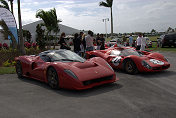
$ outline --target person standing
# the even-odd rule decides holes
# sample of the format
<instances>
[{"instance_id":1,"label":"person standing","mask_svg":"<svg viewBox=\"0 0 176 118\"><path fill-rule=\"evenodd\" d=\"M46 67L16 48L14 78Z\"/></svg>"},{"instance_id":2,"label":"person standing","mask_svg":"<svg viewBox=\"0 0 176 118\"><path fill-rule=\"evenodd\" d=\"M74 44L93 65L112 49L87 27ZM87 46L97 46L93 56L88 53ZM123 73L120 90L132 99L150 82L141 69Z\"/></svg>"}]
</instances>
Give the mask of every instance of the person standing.
<instances>
[{"instance_id":1,"label":"person standing","mask_svg":"<svg viewBox=\"0 0 176 118\"><path fill-rule=\"evenodd\" d=\"M105 48L105 39L103 34L100 34L100 38L101 44L100 50L104 50Z\"/></svg>"},{"instance_id":2,"label":"person standing","mask_svg":"<svg viewBox=\"0 0 176 118\"><path fill-rule=\"evenodd\" d=\"M140 50L143 51L145 50L146 44L146 38L143 36L141 40L141 46Z\"/></svg>"},{"instance_id":3,"label":"person standing","mask_svg":"<svg viewBox=\"0 0 176 118\"><path fill-rule=\"evenodd\" d=\"M83 58L84 56L85 50L86 48L85 35L83 32L80 32L80 34L79 38L81 42L80 47L80 53L82 54L80 54Z\"/></svg>"},{"instance_id":4,"label":"person standing","mask_svg":"<svg viewBox=\"0 0 176 118\"><path fill-rule=\"evenodd\" d=\"M126 48L127 40L127 39L125 35L123 37L123 44Z\"/></svg>"},{"instance_id":5,"label":"person standing","mask_svg":"<svg viewBox=\"0 0 176 118\"><path fill-rule=\"evenodd\" d=\"M89 29L88 34L85 38L86 44L86 51L93 51L94 48L93 41L94 40L92 36L92 30L91 32Z\"/></svg>"},{"instance_id":6,"label":"person standing","mask_svg":"<svg viewBox=\"0 0 176 118\"><path fill-rule=\"evenodd\" d=\"M129 46L132 47L133 45L133 39L132 35L130 35L129 40Z\"/></svg>"},{"instance_id":7,"label":"person standing","mask_svg":"<svg viewBox=\"0 0 176 118\"><path fill-rule=\"evenodd\" d=\"M67 44L67 42L66 44L64 37L65 39L65 34L66 33L62 32L60 38L59 37L60 41L59 39L60 49L65 49L70 50L71 49Z\"/></svg>"},{"instance_id":8,"label":"person standing","mask_svg":"<svg viewBox=\"0 0 176 118\"><path fill-rule=\"evenodd\" d=\"M81 51L80 47L81 43L81 39L78 37L78 33L75 33L73 41L74 47L74 52L78 54L79 56L80 54L80 49Z\"/></svg>"},{"instance_id":9,"label":"person standing","mask_svg":"<svg viewBox=\"0 0 176 118\"><path fill-rule=\"evenodd\" d=\"M137 38L136 40L136 44L137 44L136 50L140 50L141 46L141 44L142 38L143 38L141 33L140 33Z\"/></svg>"},{"instance_id":10,"label":"person standing","mask_svg":"<svg viewBox=\"0 0 176 118\"><path fill-rule=\"evenodd\" d=\"M101 42L100 37L98 32L96 39L97 46L97 50L100 50L101 44Z\"/></svg>"}]
</instances>

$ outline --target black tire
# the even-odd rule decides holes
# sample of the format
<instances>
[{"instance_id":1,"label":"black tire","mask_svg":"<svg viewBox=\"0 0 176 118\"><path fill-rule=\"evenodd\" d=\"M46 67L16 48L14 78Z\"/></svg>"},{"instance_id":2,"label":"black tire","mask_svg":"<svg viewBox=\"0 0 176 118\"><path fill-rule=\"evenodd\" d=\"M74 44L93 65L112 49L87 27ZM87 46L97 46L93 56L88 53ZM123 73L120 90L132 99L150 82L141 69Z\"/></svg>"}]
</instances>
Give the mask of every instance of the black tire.
<instances>
[{"instance_id":1,"label":"black tire","mask_svg":"<svg viewBox=\"0 0 176 118\"><path fill-rule=\"evenodd\" d=\"M129 59L125 61L124 64L124 69L126 73L131 74L137 74L138 72L138 68L137 70L136 64L131 60Z\"/></svg>"},{"instance_id":2,"label":"black tire","mask_svg":"<svg viewBox=\"0 0 176 118\"><path fill-rule=\"evenodd\" d=\"M47 78L49 86L53 89L59 89L59 81L58 76L56 70L52 67L50 67L47 72Z\"/></svg>"},{"instance_id":3,"label":"black tire","mask_svg":"<svg viewBox=\"0 0 176 118\"><path fill-rule=\"evenodd\" d=\"M23 77L22 74L23 76L23 71L22 66L20 61L17 61L16 66L16 72L18 76L18 78L22 78Z\"/></svg>"},{"instance_id":4,"label":"black tire","mask_svg":"<svg viewBox=\"0 0 176 118\"><path fill-rule=\"evenodd\" d=\"M163 48L164 48L164 45L161 43L160 47Z\"/></svg>"}]
</instances>

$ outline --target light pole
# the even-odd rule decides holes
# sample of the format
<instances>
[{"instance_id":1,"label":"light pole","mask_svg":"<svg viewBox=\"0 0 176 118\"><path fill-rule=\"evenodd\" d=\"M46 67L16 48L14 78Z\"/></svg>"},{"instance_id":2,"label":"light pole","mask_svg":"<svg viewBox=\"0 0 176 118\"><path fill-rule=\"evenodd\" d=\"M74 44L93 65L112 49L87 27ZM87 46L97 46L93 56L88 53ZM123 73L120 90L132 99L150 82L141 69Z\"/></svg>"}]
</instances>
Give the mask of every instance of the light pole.
<instances>
[{"instance_id":1,"label":"light pole","mask_svg":"<svg viewBox=\"0 0 176 118\"><path fill-rule=\"evenodd\" d=\"M106 21L109 21L109 18L105 18L104 20L103 18L103 22L105 22L105 27L106 37L107 39L107 26Z\"/></svg>"}]
</instances>

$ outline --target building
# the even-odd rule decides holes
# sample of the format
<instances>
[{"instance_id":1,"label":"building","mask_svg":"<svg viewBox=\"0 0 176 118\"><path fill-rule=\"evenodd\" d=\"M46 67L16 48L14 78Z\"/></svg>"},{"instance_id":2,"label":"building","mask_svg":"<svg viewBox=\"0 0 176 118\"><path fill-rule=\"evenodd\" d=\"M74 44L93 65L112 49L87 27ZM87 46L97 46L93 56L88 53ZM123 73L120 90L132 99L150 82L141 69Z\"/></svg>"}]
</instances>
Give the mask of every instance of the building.
<instances>
[{"instance_id":1,"label":"building","mask_svg":"<svg viewBox=\"0 0 176 118\"><path fill-rule=\"evenodd\" d=\"M34 41L35 43L36 35L36 26L41 23L43 23L43 21L41 20L39 21L38 21L25 25L23 25L23 29L26 30L28 30L31 34L32 36L31 41ZM80 30L69 27L61 24L59 24L59 26L60 32L57 34L59 37L62 32L65 32L66 35L72 35L76 33L79 33L80 31ZM56 35L52 33L51 33L51 35Z\"/></svg>"}]
</instances>

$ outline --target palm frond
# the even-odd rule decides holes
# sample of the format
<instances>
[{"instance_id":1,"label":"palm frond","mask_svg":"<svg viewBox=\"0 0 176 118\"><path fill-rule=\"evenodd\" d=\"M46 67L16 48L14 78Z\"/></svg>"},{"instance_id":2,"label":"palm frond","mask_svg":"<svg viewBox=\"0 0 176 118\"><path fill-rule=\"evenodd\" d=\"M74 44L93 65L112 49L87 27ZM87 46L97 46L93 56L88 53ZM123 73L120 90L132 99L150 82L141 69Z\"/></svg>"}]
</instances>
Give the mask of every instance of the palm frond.
<instances>
[{"instance_id":1,"label":"palm frond","mask_svg":"<svg viewBox=\"0 0 176 118\"><path fill-rule=\"evenodd\" d=\"M113 3L113 0L106 0L107 3L109 7L112 7Z\"/></svg>"},{"instance_id":2,"label":"palm frond","mask_svg":"<svg viewBox=\"0 0 176 118\"><path fill-rule=\"evenodd\" d=\"M9 6L7 2L4 0L0 0L1 5L0 6L1 7L5 8L9 10Z\"/></svg>"},{"instance_id":3,"label":"palm frond","mask_svg":"<svg viewBox=\"0 0 176 118\"><path fill-rule=\"evenodd\" d=\"M108 4L102 1L102 2L99 3L99 6L109 7Z\"/></svg>"}]
</instances>

